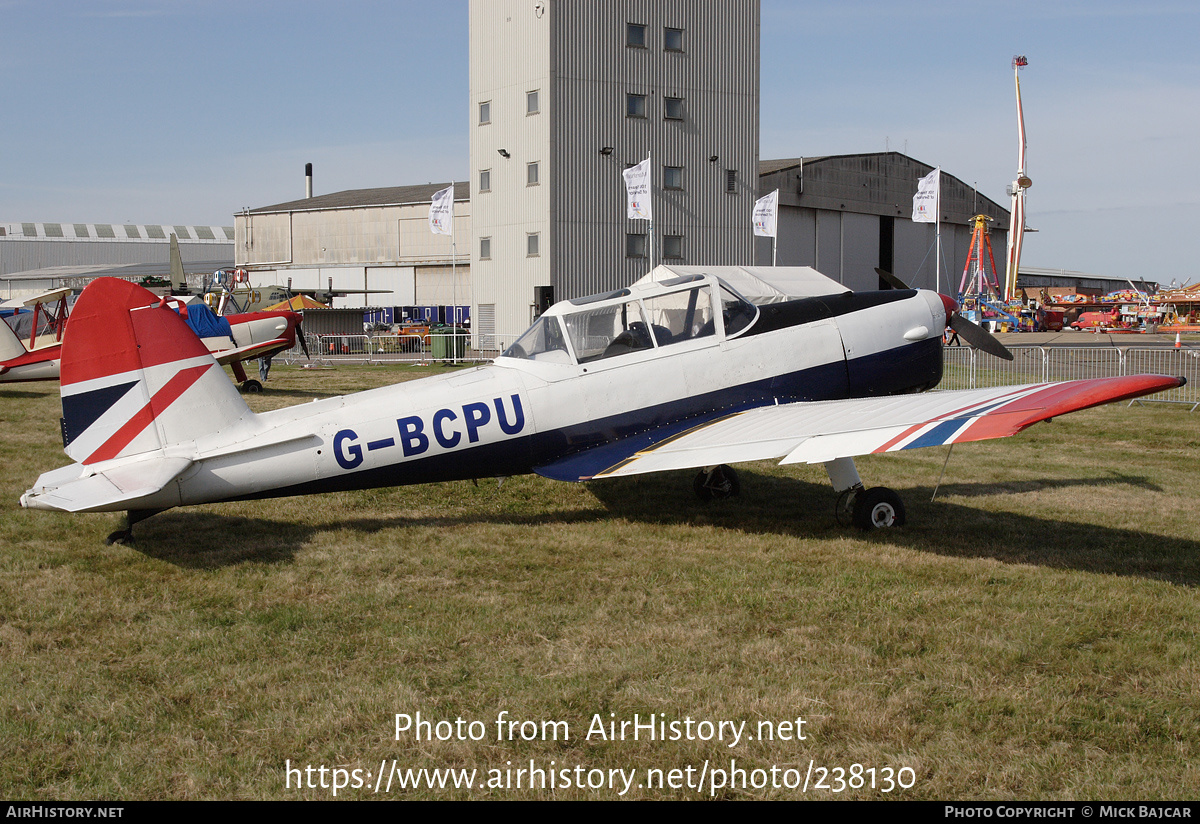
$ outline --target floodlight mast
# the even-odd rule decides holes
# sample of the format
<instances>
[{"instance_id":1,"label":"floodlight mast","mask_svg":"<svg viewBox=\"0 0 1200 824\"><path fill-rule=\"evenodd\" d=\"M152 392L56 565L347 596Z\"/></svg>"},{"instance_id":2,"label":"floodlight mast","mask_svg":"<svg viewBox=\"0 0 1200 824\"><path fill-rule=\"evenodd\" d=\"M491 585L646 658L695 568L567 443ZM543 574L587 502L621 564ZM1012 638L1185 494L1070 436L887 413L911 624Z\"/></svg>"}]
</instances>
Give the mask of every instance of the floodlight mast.
<instances>
[{"instance_id":1,"label":"floodlight mast","mask_svg":"<svg viewBox=\"0 0 1200 824\"><path fill-rule=\"evenodd\" d=\"M1025 204L1026 190L1033 184L1026 172L1026 138L1019 81L1019 70L1029 64L1025 55L1013 56L1012 64L1014 75L1016 95L1016 107L1018 134L1018 169L1016 178L1010 186L1011 198L1011 216L1008 236L1005 287L1004 295L1008 303L1012 302L1016 294L1016 286L1025 228Z\"/></svg>"}]
</instances>

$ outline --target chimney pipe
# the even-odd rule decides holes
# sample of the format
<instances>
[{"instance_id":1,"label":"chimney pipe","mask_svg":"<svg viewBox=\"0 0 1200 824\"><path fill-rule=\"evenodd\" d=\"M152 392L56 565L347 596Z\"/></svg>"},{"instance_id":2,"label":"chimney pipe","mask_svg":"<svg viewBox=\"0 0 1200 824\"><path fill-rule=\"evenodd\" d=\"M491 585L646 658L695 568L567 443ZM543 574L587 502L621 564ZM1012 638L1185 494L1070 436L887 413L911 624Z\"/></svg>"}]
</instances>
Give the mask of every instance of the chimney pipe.
<instances>
[{"instance_id":1,"label":"chimney pipe","mask_svg":"<svg viewBox=\"0 0 1200 824\"><path fill-rule=\"evenodd\" d=\"M307 198L313 198L312 162L305 164L306 197Z\"/></svg>"}]
</instances>

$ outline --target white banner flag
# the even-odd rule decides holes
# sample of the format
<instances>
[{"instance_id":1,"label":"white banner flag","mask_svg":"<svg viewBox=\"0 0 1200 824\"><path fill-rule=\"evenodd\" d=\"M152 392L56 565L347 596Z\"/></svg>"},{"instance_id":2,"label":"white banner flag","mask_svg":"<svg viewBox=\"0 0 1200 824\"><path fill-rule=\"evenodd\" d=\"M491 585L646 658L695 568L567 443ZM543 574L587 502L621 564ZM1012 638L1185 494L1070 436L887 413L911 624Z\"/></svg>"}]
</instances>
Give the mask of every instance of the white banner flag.
<instances>
[{"instance_id":1,"label":"white banner flag","mask_svg":"<svg viewBox=\"0 0 1200 824\"><path fill-rule=\"evenodd\" d=\"M940 167L919 180L917 193L914 195L912 221L917 222L938 223L936 215L940 176Z\"/></svg>"},{"instance_id":2,"label":"white banner flag","mask_svg":"<svg viewBox=\"0 0 1200 824\"><path fill-rule=\"evenodd\" d=\"M633 219L639 219L652 220L650 165L649 156L645 161L624 171L623 175L627 191L628 204L627 217Z\"/></svg>"},{"instance_id":3,"label":"white banner flag","mask_svg":"<svg viewBox=\"0 0 1200 824\"><path fill-rule=\"evenodd\" d=\"M453 184L452 185L436 192L432 197L431 205L429 213L429 223L431 232L435 234L452 235L454 192Z\"/></svg>"},{"instance_id":4,"label":"white banner flag","mask_svg":"<svg viewBox=\"0 0 1200 824\"><path fill-rule=\"evenodd\" d=\"M779 190L777 189L771 193L756 200L753 211L753 228L755 236L777 237L777 223Z\"/></svg>"}]
</instances>

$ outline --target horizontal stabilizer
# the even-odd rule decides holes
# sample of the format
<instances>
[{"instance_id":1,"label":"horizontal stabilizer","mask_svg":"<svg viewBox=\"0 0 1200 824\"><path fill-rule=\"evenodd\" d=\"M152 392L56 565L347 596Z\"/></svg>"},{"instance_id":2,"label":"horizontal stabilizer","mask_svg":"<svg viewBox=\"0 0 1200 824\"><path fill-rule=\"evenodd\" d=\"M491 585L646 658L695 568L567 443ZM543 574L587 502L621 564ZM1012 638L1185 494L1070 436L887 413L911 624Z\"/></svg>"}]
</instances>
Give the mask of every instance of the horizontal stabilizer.
<instances>
[{"instance_id":1,"label":"horizontal stabilizer","mask_svg":"<svg viewBox=\"0 0 1200 824\"><path fill-rule=\"evenodd\" d=\"M161 458L143 459L95 472L82 465L76 464L43 474L31 489L22 496L21 503L25 508L60 510L74 512L110 510L116 508L139 509L142 501L161 492L193 463L190 458ZM155 498L154 508L179 505L178 495L168 496Z\"/></svg>"}]
</instances>

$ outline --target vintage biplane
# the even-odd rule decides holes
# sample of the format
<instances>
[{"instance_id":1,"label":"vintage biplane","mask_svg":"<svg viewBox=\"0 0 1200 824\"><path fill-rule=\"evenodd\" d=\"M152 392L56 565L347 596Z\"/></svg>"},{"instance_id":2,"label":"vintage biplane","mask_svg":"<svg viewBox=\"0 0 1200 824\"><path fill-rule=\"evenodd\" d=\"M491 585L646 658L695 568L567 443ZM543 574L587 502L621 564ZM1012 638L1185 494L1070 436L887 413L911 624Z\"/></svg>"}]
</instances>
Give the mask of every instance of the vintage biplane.
<instances>
[{"instance_id":1,"label":"vintage biplane","mask_svg":"<svg viewBox=\"0 0 1200 824\"><path fill-rule=\"evenodd\" d=\"M71 288L61 288L26 299L5 302L4 307L21 311L6 318L0 325L0 382L22 382L58 379L61 343L69 310L68 300L72 293Z\"/></svg>"},{"instance_id":2,"label":"vintage biplane","mask_svg":"<svg viewBox=\"0 0 1200 824\"><path fill-rule=\"evenodd\" d=\"M1181 378L1148 375L963 391L928 392L942 376L942 334L947 325L965 329L951 297L910 289L855 293L817 273L804 295L756 306L712 273L643 281L611 293L556 303L491 365L256 414L251 412L198 339L185 333L180 316L144 291L123 281L97 280L78 299L64 346L61 385L65 450L75 463L42 475L20 499L25 507L76 512L125 511L129 520L109 541L131 540L133 523L177 506L535 472L549 478L575 482L670 469L698 468L695 491L708 498L735 493L739 484L728 463L767 459L824 464L844 511L864 530L900 525L906 516L899 495L885 488L864 489L854 464L854 456L1012 435L1039 421L1084 408L1180 386Z\"/></svg>"},{"instance_id":3,"label":"vintage biplane","mask_svg":"<svg viewBox=\"0 0 1200 824\"><path fill-rule=\"evenodd\" d=\"M295 346L298 335L301 346L306 347L301 326L302 314L285 310L217 316L202 303L186 304L179 299L159 297L143 290L157 301L177 312L185 319L185 327L179 331L196 334L219 364L231 366L237 380L245 391L261 391L263 384L246 376L243 364L246 360L269 358L278 352ZM0 324L0 382L59 380L61 350L68 324L70 288L63 288L27 299L22 303L33 310L12 317Z\"/></svg>"}]
</instances>

